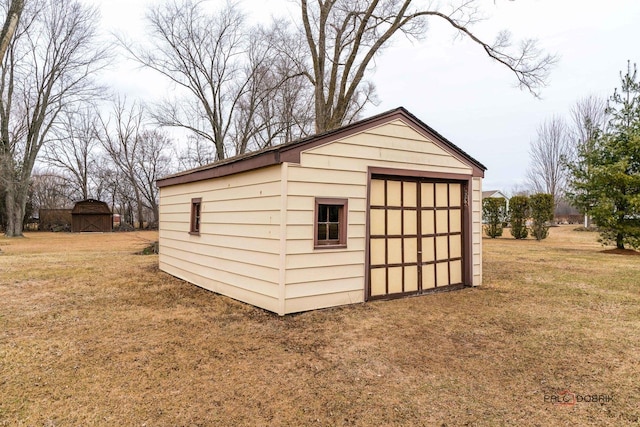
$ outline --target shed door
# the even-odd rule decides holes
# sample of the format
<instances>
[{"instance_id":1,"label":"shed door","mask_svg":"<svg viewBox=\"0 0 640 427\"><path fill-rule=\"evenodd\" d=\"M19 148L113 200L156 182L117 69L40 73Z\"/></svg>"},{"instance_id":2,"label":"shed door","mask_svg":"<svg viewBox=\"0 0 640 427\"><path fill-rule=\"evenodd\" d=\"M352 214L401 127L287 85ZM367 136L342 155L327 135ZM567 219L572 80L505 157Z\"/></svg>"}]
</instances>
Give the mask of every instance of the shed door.
<instances>
[{"instance_id":1,"label":"shed door","mask_svg":"<svg viewBox=\"0 0 640 427\"><path fill-rule=\"evenodd\" d=\"M464 182L444 181L375 176L371 181L369 219L369 298L382 298L397 295L416 294L438 288L463 284L463 204Z\"/></svg>"}]
</instances>

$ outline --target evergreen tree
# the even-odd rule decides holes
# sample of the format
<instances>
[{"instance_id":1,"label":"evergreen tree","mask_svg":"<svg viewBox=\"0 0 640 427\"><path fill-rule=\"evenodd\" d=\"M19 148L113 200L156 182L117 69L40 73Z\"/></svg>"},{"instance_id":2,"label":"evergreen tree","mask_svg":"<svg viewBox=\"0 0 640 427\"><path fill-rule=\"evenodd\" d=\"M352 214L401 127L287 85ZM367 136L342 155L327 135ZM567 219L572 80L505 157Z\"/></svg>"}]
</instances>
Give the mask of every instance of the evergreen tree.
<instances>
[{"instance_id":1,"label":"evergreen tree","mask_svg":"<svg viewBox=\"0 0 640 427\"><path fill-rule=\"evenodd\" d=\"M486 222L485 231L488 237L495 238L503 235L503 223L505 222L507 213L506 200L500 197L491 197L483 199L483 216Z\"/></svg>"},{"instance_id":2,"label":"evergreen tree","mask_svg":"<svg viewBox=\"0 0 640 427\"><path fill-rule=\"evenodd\" d=\"M601 241L606 244L615 242L617 248L624 249L626 245L640 249L640 82L638 82L637 68L629 63L626 74L621 74L621 88L615 90L608 102L607 111L611 118L607 130L597 132L591 147L587 150L579 150L577 162L569 165L572 176L570 197L575 205L585 211L589 210L601 233Z\"/></svg>"}]
</instances>

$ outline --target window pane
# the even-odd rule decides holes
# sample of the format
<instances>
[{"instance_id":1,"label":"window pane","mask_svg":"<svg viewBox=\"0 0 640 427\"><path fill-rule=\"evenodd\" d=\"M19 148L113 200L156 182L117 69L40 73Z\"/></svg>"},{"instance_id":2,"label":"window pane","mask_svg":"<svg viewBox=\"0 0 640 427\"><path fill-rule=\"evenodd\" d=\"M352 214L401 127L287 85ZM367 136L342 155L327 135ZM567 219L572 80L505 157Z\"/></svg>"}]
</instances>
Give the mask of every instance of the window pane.
<instances>
[{"instance_id":1,"label":"window pane","mask_svg":"<svg viewBox=\"0 0 640 427\"><path fill-rule=\"evenodd\" d=\"M336 222L336 224L339 220L339 214L340 206L330 205L328 206L329 214L329 222Z\"/></svg>"},{"instance_id":2,"label":"window pane","mask_svg":"<svg viewBox=\"0 0 640 427\"><path fill-rule=\"evenodd\" d=\"M319 241L328 239L327 238L327 224L318 224L318 234L317 238Z\"/></svg>"},{"instance_id":3,"label":"window pane","mask_svg":"<svg viewBox=\"0 0 640 427\"><path fill-rule=\"evenodd\" d=\"M318 208L318 222L327 222L328 217L327 212L328 205L319 205Z\"/></svg>"},{"instance_id":4,"label":"window pane","mask_svg":"<svg viewBox=\"0 0 640 427\"><path fill-rule=\"evenodd\" d=\"M329 240L338 240L339 238L339 231L338 224L336 223L330 223L329 226Z\"/></svg>"}]
</instances>

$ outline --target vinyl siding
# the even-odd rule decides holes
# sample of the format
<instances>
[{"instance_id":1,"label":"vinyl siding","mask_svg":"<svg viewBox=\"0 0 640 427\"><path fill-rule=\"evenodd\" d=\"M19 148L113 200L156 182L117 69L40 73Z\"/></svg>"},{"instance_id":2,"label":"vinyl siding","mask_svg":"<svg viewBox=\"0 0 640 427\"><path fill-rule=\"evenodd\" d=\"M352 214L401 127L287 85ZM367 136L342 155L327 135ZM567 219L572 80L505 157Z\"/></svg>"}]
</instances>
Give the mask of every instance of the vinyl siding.
<instances>
[{"instance_id":1,"label":"vinyl siding","mask_svg":"<svg viewBox=\"0 0 640 427\"><path fill-rule=\"evenodd\" d=\"M160 188L160 266L162 270L209 290L235 298L272 311L278 311L279 291L279 258L281 213L280 176L280 165L235 175L203 181ZM200 236L189 235L191 198L202 197Z\"/></svg>"}]
</instances>

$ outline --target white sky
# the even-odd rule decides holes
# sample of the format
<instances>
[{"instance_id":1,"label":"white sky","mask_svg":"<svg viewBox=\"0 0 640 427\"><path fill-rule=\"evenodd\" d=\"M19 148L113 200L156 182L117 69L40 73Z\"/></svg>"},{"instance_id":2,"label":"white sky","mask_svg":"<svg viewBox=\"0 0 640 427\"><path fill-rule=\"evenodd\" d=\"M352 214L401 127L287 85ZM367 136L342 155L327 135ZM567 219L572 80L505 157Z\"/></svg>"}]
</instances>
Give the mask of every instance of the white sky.
<instances>
[{"instance_id":1,"label":"white sky","mask_svg":"<svg viewBox=\"0 0 640 427\"><path fill-rule=\"evenodd\" d=\"M366 109L365 116L402 106L489 168L485 174L484 189L498 189L508 193L517 185L522 185L529 161L529 142L536 137L536 128L544 120L554 115L566 116L577 100L589 95L608 97L619 84L619 72L626 69L627 60L640 63L640 0L612 0L605 2L593 0L478 0L485 5L488 20L472 28L476 34L491 42L498 30L509 29L516 41L525 38L536 38L544 50L560 55L560 61L552 71L549 86L542 90L542 99L537 99L528 93L515 88L516 80L509 70L489 59L479 46L466 39L454 39L455 33L444 24L432 21L425 41L411 43L403 39L386 49L376 62L376 68L370 76L376 85L380 104ZM131 0L83 0L100 6L105 31L118 30L133 38L142 36L145 5L151 1ZM165 93L163 82L148 72L136 71L135 65L116 66L108 75L109 83L131 99ZM285 0L245 0L241 3L256 19L283 14L283 5L291 7L292 3Z\"/></svg>"}]
</instances>

